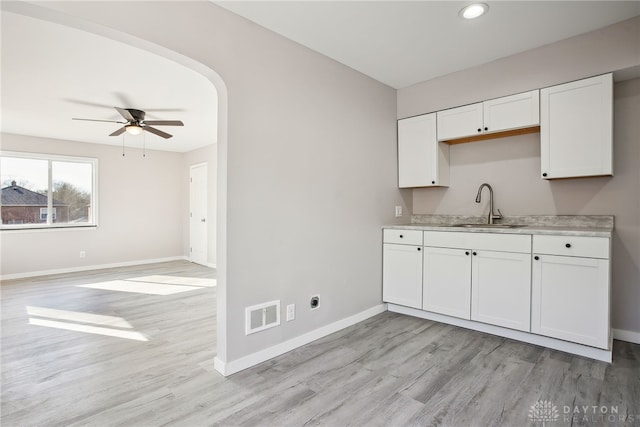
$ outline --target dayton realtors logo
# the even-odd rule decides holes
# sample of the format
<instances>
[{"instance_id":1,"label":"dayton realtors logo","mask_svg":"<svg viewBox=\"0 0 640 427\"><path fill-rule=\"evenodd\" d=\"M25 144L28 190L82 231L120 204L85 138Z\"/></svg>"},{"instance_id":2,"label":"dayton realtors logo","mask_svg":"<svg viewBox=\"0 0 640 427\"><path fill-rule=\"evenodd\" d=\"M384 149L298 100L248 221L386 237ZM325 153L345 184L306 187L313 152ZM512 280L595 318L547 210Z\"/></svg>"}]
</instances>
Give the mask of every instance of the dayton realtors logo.
<instances>
[{"instance_id":1,"label":"dayton realtors logo","mask_svg":"<svg viewBox=\"0 0 640 427\"><path fill-rule=\"evenodd\" d=\"M543 427L548 423L560 421L566 423L595 423L599 425L610 423L623 423L640 421L640 415L626 414L621 414L617 405L612 406L600 405L576 405L570 406L566 405L562 406L562 416L557 406L553 402L545 400L540 400L530 407L528 415L529 420L536 423L541 422Z\"/></svg>"}]
</instances>

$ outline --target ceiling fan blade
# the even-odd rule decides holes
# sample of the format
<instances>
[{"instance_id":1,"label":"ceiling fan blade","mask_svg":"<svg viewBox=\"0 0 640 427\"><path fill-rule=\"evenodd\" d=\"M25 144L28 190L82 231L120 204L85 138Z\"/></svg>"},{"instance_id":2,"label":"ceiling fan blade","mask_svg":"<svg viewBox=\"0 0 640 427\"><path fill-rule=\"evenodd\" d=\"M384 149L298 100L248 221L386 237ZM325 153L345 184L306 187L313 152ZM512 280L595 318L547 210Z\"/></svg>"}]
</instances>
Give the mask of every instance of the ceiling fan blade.
<instances>
[{"instance_id":1,"label":"ceiling fan blade","mask_svg":"<svg viewBox=\"0 0 640 427\"><path fill-rule=\"evenodd\" d=\"M149 132L157 135L166 139L170 138L173 136L172 135L152 127L148 126L143 126L142 129Z\"/></svg>"},{"instance_id":2,"label":"ceiling fan blade","mask_svg":"<svg viewBox=\"0 0 640 427\"><path fill-rule=\"evenodd\" d=\"M126 127L123 127L119 129L110 134L109 136L118 136L125 132L126 131Z\"/></svg>"},{"instance_id":3,"label":"ceiling fan blade","mask_svg":"<svg viewBox=\"0 0 640 427\"><path fill-rule=\"evenodd\" d=\"M99 122L103 122L116 123L125 124L126 122L117 121L111 120L90 119L78 118L72 118L72 120L89 121Z\"/></svg>"},{"instance_id":4,"label":"ceiling fan blade","mask_svg":"<svg viewBox=\"0 0 640 427\"><path fill-rule=\"evenodd\" d=\"M177 120L154 120L146 121L141 122L146 125L167 126L184 126L184 122Z\"/></svg>"},{"instance_id":5,"label":"ceiling fan blade","mask_svg":"<svg viewBox=\"0 0 640 427\"><path fill-rule=\"evenodd\" d=\"M135 121L135 119L128 110L121 108L117 107L114 107L120 114L123 118L129 122Z\"/></svg>"}]
</instances>

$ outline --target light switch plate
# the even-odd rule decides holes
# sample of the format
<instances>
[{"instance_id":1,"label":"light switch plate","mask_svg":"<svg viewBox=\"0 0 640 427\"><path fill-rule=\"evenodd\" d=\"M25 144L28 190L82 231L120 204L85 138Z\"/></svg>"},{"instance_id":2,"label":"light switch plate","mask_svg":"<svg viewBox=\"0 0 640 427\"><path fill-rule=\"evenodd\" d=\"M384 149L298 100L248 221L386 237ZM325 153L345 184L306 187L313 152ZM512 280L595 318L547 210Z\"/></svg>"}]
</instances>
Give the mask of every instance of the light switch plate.
<instances>
[{"instance_id":1,"label":"light switch plate","mask_svg":"<svg viewBox=\"0 0 640 427\"><path fill-rule=\"evenodd\" d=\"M395 206L395 217L402 217L402 206Z\"/></svg>"},{"instance_id":2,"label":"light switch plate","mask_svg":"<svg viewBox=\"0 0 640 427\"><path fill-rule=\"evenodd\" d=\"M291 321L295 319L295 304L290 304L286 306L286 321Z\"/></svg>"}]
</instances>

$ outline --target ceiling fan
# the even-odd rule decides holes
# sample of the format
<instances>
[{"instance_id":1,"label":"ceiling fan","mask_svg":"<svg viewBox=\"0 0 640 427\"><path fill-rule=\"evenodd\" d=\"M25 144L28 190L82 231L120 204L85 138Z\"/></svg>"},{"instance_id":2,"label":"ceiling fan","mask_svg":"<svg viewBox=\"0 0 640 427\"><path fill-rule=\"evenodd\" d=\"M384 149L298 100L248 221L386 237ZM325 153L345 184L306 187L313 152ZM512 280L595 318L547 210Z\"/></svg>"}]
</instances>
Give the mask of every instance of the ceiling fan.
<instances>
[{"instance_id":1,"label":"ceiling fan","mask_svg":"<svg viewBox=\"0 0 640 427\"><path fill-rule=\"evenodd\" d=\"M118 112L126 121L92 119L74 118L71 120L106 122L124 124L124 126L110 134L109 136L118 136L126 132L132 135L137 135L144 131L152 133L166 139L171 138L172 135L151 126L184 126L183 122L178 120L144 120L145 116L145 111L129 108L124 108L114 107Z\"/></svg>"}]
</instances>

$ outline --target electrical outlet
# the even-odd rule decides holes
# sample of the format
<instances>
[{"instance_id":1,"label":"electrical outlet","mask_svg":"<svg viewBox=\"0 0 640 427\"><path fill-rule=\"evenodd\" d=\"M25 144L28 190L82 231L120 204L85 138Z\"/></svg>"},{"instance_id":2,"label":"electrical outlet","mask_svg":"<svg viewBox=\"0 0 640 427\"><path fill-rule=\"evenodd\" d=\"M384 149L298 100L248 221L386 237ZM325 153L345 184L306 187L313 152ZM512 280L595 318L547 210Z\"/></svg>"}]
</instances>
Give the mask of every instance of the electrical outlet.
<instances>
[{"instance_id":1,"label":"electrical outlet","mask_svg":"<svg viewBox=\"0 0 640 427\"><path fill-rule=\"evenodd\" d=\"M295 304L290 304L286 306L286 321L291 321L295 319Z\"/></svg>"},{"instance_id":2,"label":"electrical outlet","mask_svg":"<svg viewBox=\"0 0 640 427\"><path fill-rule=\"evenodd\" d=\"M402 217L403 213L402 212L402 206L395 206L395 217Z\"/></svg>"},{"instance_id":3,"label":"electrical outlet","mask_svg":"<svg viewBox=\"0 0 640 427\"><path fill-rule=\"evenodd\" d=\"M84 251L80 251L79 256L81 258L85 258L86 256L86 252Z\"/></svg>"},{"instance_id":4,"label":"electrical outlet","mask_svg":"<svg viewBox=\"0 0 640 427\"><path fill-rule=\"evenodd\" d=\"M310 302L310 306L311 310L314 310L318 308L320 304L320 296L318 295L314 295L313 297L312 295Z\"/></svg>"}]
</instances>

